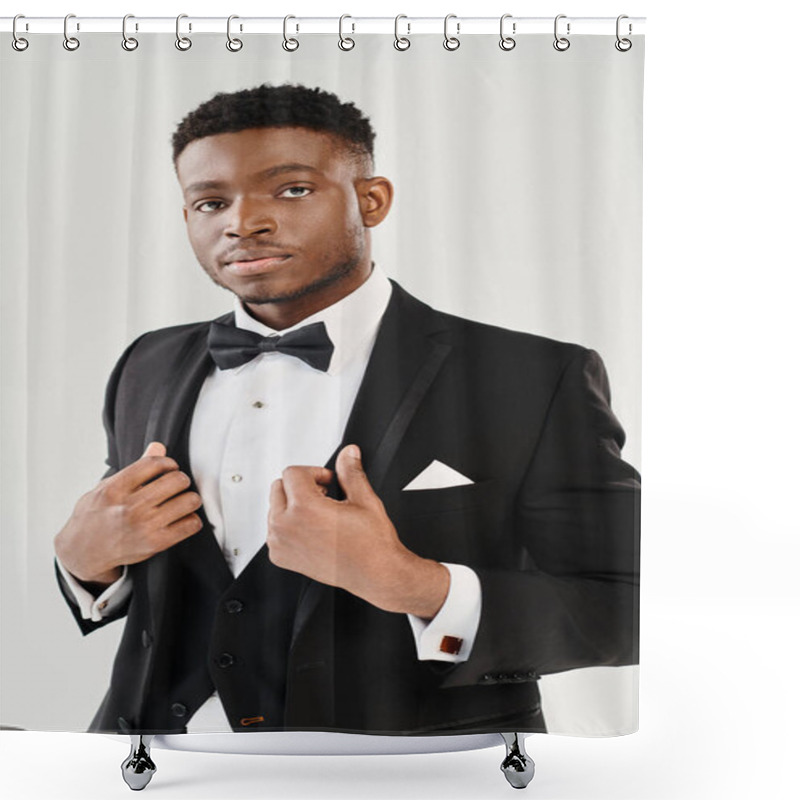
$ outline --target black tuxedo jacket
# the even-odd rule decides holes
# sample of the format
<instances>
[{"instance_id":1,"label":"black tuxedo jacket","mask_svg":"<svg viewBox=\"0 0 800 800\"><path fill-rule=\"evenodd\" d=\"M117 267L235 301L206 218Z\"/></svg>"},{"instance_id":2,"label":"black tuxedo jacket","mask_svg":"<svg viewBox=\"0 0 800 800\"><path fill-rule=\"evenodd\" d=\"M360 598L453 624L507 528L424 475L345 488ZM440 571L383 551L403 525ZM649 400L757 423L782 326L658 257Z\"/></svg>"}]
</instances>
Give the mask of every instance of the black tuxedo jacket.
<instances>
[{"instance_id":1,"label":"black tuxedo jacket","mask_svg":"<svg viewBox=\"0 0 800 800\"><path fill-rule=\"evenodd\" d=\"M484 605L471 657L460 665L418 660L406 615L386 613L347 593L272 566L265 546L234 581L208 522L199 534L146 561L129 567L134 586L129 604L98 624L84 620L71 602L77 622L85 634L126 613L127 618L108 693L89 730L178 732L216 686L234 730L322 730L398 734L494 731L544 731L537 681L540 675L591 666L629 665L638 662L638 474L619 457L625 435L610 409L608 381L599 355L586 348L473 322L433 310L393 283L393 292L341 444L359 444L366 473L405 545L419 556L468 565L479 575ZM104 413L110 474L137 460L150 441L160 441L191 477L187 432L199 390L212 365L206 344L209 321L148 332L129 345L109 379ZM291 622L280 655L285 661L285 718L258 721L259 687L259 654L270 645L259 628L264 586L278 586L283 579L290 589L284 602ZM472 484L439 489L401 491L436 458L474 480ZM219 651L234 652L235 667L221 675ZM232 313L217 320L232 323Z\"/></svg>"}]
</instances>

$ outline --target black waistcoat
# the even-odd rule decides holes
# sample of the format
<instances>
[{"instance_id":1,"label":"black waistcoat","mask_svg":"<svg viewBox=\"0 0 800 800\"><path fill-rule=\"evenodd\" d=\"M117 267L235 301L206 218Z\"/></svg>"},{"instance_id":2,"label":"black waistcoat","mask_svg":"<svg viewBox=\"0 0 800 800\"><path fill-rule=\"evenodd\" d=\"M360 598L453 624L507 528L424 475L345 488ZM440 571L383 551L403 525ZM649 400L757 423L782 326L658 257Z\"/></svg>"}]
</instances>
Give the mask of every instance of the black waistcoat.
<instances>
[{"instance_id":1,"label":"black waistcoat","mask_svg":"<svg viewBox=\"0 0 800 800\"><path fill-rule=\"evenodd\" d=\"M152 720L142 720L140 727L181 730L214 690L218 692L230 724L234 730L271 730L283 728L288 657L298 599L303 582L302 575L275 567L270 561L264 545L237 578L220 593L215 593L189 569L175 563L159 636L154 645L165 649L165 658L157 658L158 668L150 686L151 701L144 704L144 717L154 712Z\"/></svg>"}]
</instances>

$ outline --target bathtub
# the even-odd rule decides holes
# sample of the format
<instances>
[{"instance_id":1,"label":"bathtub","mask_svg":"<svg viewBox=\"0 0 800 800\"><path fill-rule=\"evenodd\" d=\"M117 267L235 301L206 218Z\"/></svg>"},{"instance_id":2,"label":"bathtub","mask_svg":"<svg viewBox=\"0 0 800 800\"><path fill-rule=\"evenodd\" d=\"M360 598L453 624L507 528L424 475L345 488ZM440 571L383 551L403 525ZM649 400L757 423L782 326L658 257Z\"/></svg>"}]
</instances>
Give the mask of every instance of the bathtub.
<instances>
[{"instance_id":1,"label":"bathtub","mask_svg":"<svg viewBox=\"0 0 800 800\"><path fill-rule=\"evenodd\" d=\"M131 751L121 765L123 778L131 789L140 790L146 787L157 770L151 754L151 748L209 753L256 755L371 755L414 754L476 750L506 744L506 754L500 766L507 781L515 788L525 788L534 776L535 764L524 748L525 737L531 735L522 733L496 733L434 736L388 736L326 732L264 732L244 733L197 733L154 735L131 734Z\"/></svg>"}]
</instances>

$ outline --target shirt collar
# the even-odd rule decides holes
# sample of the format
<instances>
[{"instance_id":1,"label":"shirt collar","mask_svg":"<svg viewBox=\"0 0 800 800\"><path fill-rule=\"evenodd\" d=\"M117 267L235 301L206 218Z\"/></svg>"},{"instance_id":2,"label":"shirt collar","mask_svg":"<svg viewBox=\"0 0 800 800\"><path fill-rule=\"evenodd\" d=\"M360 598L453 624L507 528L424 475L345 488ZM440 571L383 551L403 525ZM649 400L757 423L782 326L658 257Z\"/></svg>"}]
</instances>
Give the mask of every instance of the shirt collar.
<instances>
[{"instance_id":1,"label":"shirt collar","mask_svg":"<svg viewBox=\"0 0 800 800\"><path fill-rule=\"evenodd\" d=\"M277 334L282 335L288 332L319 321L325 322L326 332L335 346L327 374L338 374L351 359L357 355L367 340L373 340L390 299L392 291L390 280L378 265L373 265L370 275L358 288L335 303L309 316L288 328L277 331L255 319L247 312L239 298L235 298L234 311L236 326L266 336Z\"/></svg>"}]
</instances>

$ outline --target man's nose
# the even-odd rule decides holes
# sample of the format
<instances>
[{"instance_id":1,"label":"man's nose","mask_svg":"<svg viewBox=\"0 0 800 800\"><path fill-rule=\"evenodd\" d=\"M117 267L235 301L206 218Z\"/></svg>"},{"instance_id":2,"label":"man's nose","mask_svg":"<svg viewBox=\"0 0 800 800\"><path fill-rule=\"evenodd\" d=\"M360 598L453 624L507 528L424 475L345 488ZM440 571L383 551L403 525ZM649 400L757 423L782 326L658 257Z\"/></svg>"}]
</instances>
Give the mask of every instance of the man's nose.
<instances>
[{"instance_id":1,"label":"man's nose","mask_svg":"<svg viewBox=\"0 0 800 800\"><path fill-rule=\"evenodd\" d=\"M230 208L225 233L232 237L245 237L263 233L274 233L277 228L277 222L268 205L261 200L243 198L235 201Z\"/></svg>"}]
</instances>

